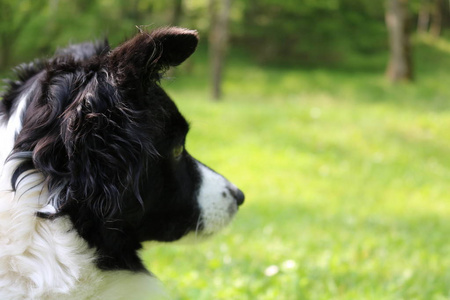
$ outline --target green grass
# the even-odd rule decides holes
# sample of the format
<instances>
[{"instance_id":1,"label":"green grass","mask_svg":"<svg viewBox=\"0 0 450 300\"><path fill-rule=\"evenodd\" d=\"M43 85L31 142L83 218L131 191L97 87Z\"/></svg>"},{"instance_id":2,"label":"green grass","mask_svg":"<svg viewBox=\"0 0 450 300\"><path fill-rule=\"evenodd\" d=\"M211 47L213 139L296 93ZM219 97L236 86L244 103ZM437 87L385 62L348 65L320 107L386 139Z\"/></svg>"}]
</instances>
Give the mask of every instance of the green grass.
<instances>
[{"instance_id":1,"label":"green grass","mask_svg":"<svg viewBox=\"0 0 450 300\"><path fill-rule=\"evenodd\" d=\"M385 81L381 66L379 74L362 70L322 70L263 68L237 59L230 62L225 84L226 99L219 103L209 102L204 64L194 64L192 74L179 74L177 80L163 83L184 114L193 123L187 146L192 154L226 176L244 190L247 198L232 225L214 238L194 245L164 244L148 245L143 253L144 260L165 284L175 299L442 299L450 299L450 71L450 43L443 41L435 44L425 40L418 43L416 53L417 83L393 86Z\"/></svg>"},{"instance_id":2,"label":"green grass","mask_svg":"<svg viewBox=\"0 0 450 300\"><path fill-rule=\"evenodd\" d=\"M206 68L201 54L195 57L189 75L184 68L176 74L178 78L163 82L166 89L192 124L187 146L193 155L226 176L246 193L246 201L231 226L209 240L193 244L148 244L142 254L147 265L163 282L175 299L259 299L337 299L420 299L433 300L450 299L450 43L444 40L434 41L423 38L416 40L415 56L417 83L392 86L383 78L384 56L369 57L363 64L360 58L342 68L323 69L260 67L240 55L229 62L224 86L226 95L222 102L210 102Z\"/></svg>"}]
</instances>

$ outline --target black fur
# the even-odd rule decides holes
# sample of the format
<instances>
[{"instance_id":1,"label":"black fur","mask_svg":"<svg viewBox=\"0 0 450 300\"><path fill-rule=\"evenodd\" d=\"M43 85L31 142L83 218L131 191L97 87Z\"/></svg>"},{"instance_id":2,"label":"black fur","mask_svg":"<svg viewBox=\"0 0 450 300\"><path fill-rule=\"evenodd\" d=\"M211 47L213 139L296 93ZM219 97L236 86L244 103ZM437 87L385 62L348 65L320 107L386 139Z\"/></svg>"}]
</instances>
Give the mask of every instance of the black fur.
<instances>
[{"instance_id":1,"label":"black fur","mask_svg":"<svg viewBox=\"0 0 450 300\"><path fill-rule=\"evenodd\" d=\"M35 169L43 173L59 215L68 215L80 235L98 251L98 266L103 269L125 269L143 272L144 268L136 252L146 240L170 241L178 239L190 231L196 230L200 212L195 198L201 179L193 158L184 150L181 157L173 157L173 149L184 144L189 126L172 101L159 85L158 80L161 72L167 68L181 63L194 52L198 38L196 32L177 28L165 28L148 33L143 32L111 51L107 42L75 45L58 51L55 57L49 60L21 66L18 72L18 81L11 83L0 104L0 113L5 121L14 112L17 98L23 91L34 87L30 95L28 108L23 118L23 128L17 138L12 156L30 154L17 170L12 180L13 188L19 174L29 169ZM40 217L52 218L56 216L40 213Z\"/></svg>"}]
</instances>

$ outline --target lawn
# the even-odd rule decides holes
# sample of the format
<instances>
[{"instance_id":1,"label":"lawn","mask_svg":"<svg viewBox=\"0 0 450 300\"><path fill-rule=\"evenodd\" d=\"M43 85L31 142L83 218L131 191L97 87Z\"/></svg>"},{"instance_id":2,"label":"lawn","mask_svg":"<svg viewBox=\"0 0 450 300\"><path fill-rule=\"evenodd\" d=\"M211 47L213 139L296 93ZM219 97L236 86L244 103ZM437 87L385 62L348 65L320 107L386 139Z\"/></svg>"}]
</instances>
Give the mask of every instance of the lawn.
<instances>
[{"instance_id":1,"label":"lawn","mask_svg":"<svg viewBox=\"0 0 450 300\"><path fill-rule=\"evenodd\" d=\"M178 73L176 79L164 81L164 85L192 125L187 147L192 154L229 178L245 191L247 199L232 225L214 238L193 244L148 244L142 255L151 270L159 276L175 299L437 299L450 299L450 78L450 44L443 40L438 42L418 41L415 55L417 82L413 84L390 85L383 77L383 65L377 68L315 69L262 67L242 59L232 59L228 66L225 85L226 96L221 103L210 102L202 63L193 63L191 74Z\"/></svg>"},{"instance_id":2,"label":"lawn","mask_svg":"<svg viewBox=\"0 0 450 300\"><path fill-rule=\"evenodd\" d=\"M450 299L450 43L445 40L433 41L417 39L415 56L417 80L414 84L391 85L383 78L383 56L355 60L343 68L261 67L240 54L229 61L224 86L226 97L220 102L211 102L208 97L208 78L201 52L193 60L189 74L185 68L175 74L175 78L163 80L163 84L192 125L187 147L191 154L226 176L246 193L246 201L232 224L220 234L206 241L176 244L147 244L142 255L147 265L163 282L174 299L206 300L227 299L278 299L282 300L301 299L377 299Z\"/></svg>"}]
</instances>

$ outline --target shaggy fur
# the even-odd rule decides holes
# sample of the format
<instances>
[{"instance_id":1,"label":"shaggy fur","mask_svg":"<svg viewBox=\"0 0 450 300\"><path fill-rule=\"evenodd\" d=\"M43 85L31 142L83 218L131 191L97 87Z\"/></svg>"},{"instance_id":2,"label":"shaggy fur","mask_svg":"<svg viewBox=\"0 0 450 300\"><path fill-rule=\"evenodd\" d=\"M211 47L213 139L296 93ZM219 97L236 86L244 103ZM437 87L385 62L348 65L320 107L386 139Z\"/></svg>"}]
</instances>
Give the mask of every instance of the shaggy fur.
<instances>
[{"instance_id":1,"label":"shaggy fur","mask_svg":"<svg viewBox=\"0 0 450 300\"><path fill-rule=\"evenodd\" d=\"M189 126L172 101L159 85L160 73L169 67L179 65L193 53L198 41L197 32L185 29L171 27L156 30L150 33L142 32L111 51L107 42L74 45L58 51L54 58L18 67L18 80L9 82L9 88L0 104L0 134L2 142L0 154L0 299L158 299L165 296L155 278L145 268L138 255L143 241L175 241L191 233L201 236L214 234L228 223L244 200L243 193L223 177L191 157L184 147Z\"/></svg>"}]
</instances>

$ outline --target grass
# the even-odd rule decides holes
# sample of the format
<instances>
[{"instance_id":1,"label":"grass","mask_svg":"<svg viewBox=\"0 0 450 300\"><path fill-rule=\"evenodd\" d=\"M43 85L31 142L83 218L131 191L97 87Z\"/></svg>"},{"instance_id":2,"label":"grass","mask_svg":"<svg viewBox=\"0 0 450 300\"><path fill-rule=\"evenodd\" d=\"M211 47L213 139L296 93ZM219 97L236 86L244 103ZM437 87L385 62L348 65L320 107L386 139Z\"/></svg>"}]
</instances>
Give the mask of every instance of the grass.
<instances>
[{"instance_id":1,"label":"grass","mask_svg":"<svg viewBox=\"0 0 450 300\"><path fill-rule=\"evenodd\" d=\"M418 40L416 49L417 83L411 84L389 85L382 76L382 66L379 73L353 69L262 68L239 59L232 60L227 71L225 84L226 98L220 103L209 102L203 63L193 64L193 72L163 84L192 124L187 148L193 155L227 176L246 192L247 199L232 225L214 238L194 245L166 244L148 245L141 255L150 268L159 276L175 299L450 299L450 223L448 219L450 212L450 71L450 44L442 39L438 44L425 40Z\"/></svg>"},{"instance_id":2,"label":"grass","mask_svg":"<svg viewBox=\"0 0 450 300\"><path fill-rule=\"evenodd\" d=\"M141 254L147 265L164 283L175 299L259 299L337 299L422 299L433 300L450 299L450 221L450 154L450 43L445 40L434 41L421 37L416 40L415 57L417 80L414 84L391 85L383 78L383 56L370 57L362 65L359 61L342 68L300 68L260 67L239 56L230 60L224 86L226 96L221 103L209 101L207 76L202 55L195 56L189 75L182 69L175 80L166 80L164 85L192 125L187 147L194 156L228 177L246 193L246 200L232 225L213 238L195 245L177 244L148 244Z\"/></svg>"}]
</instances>

